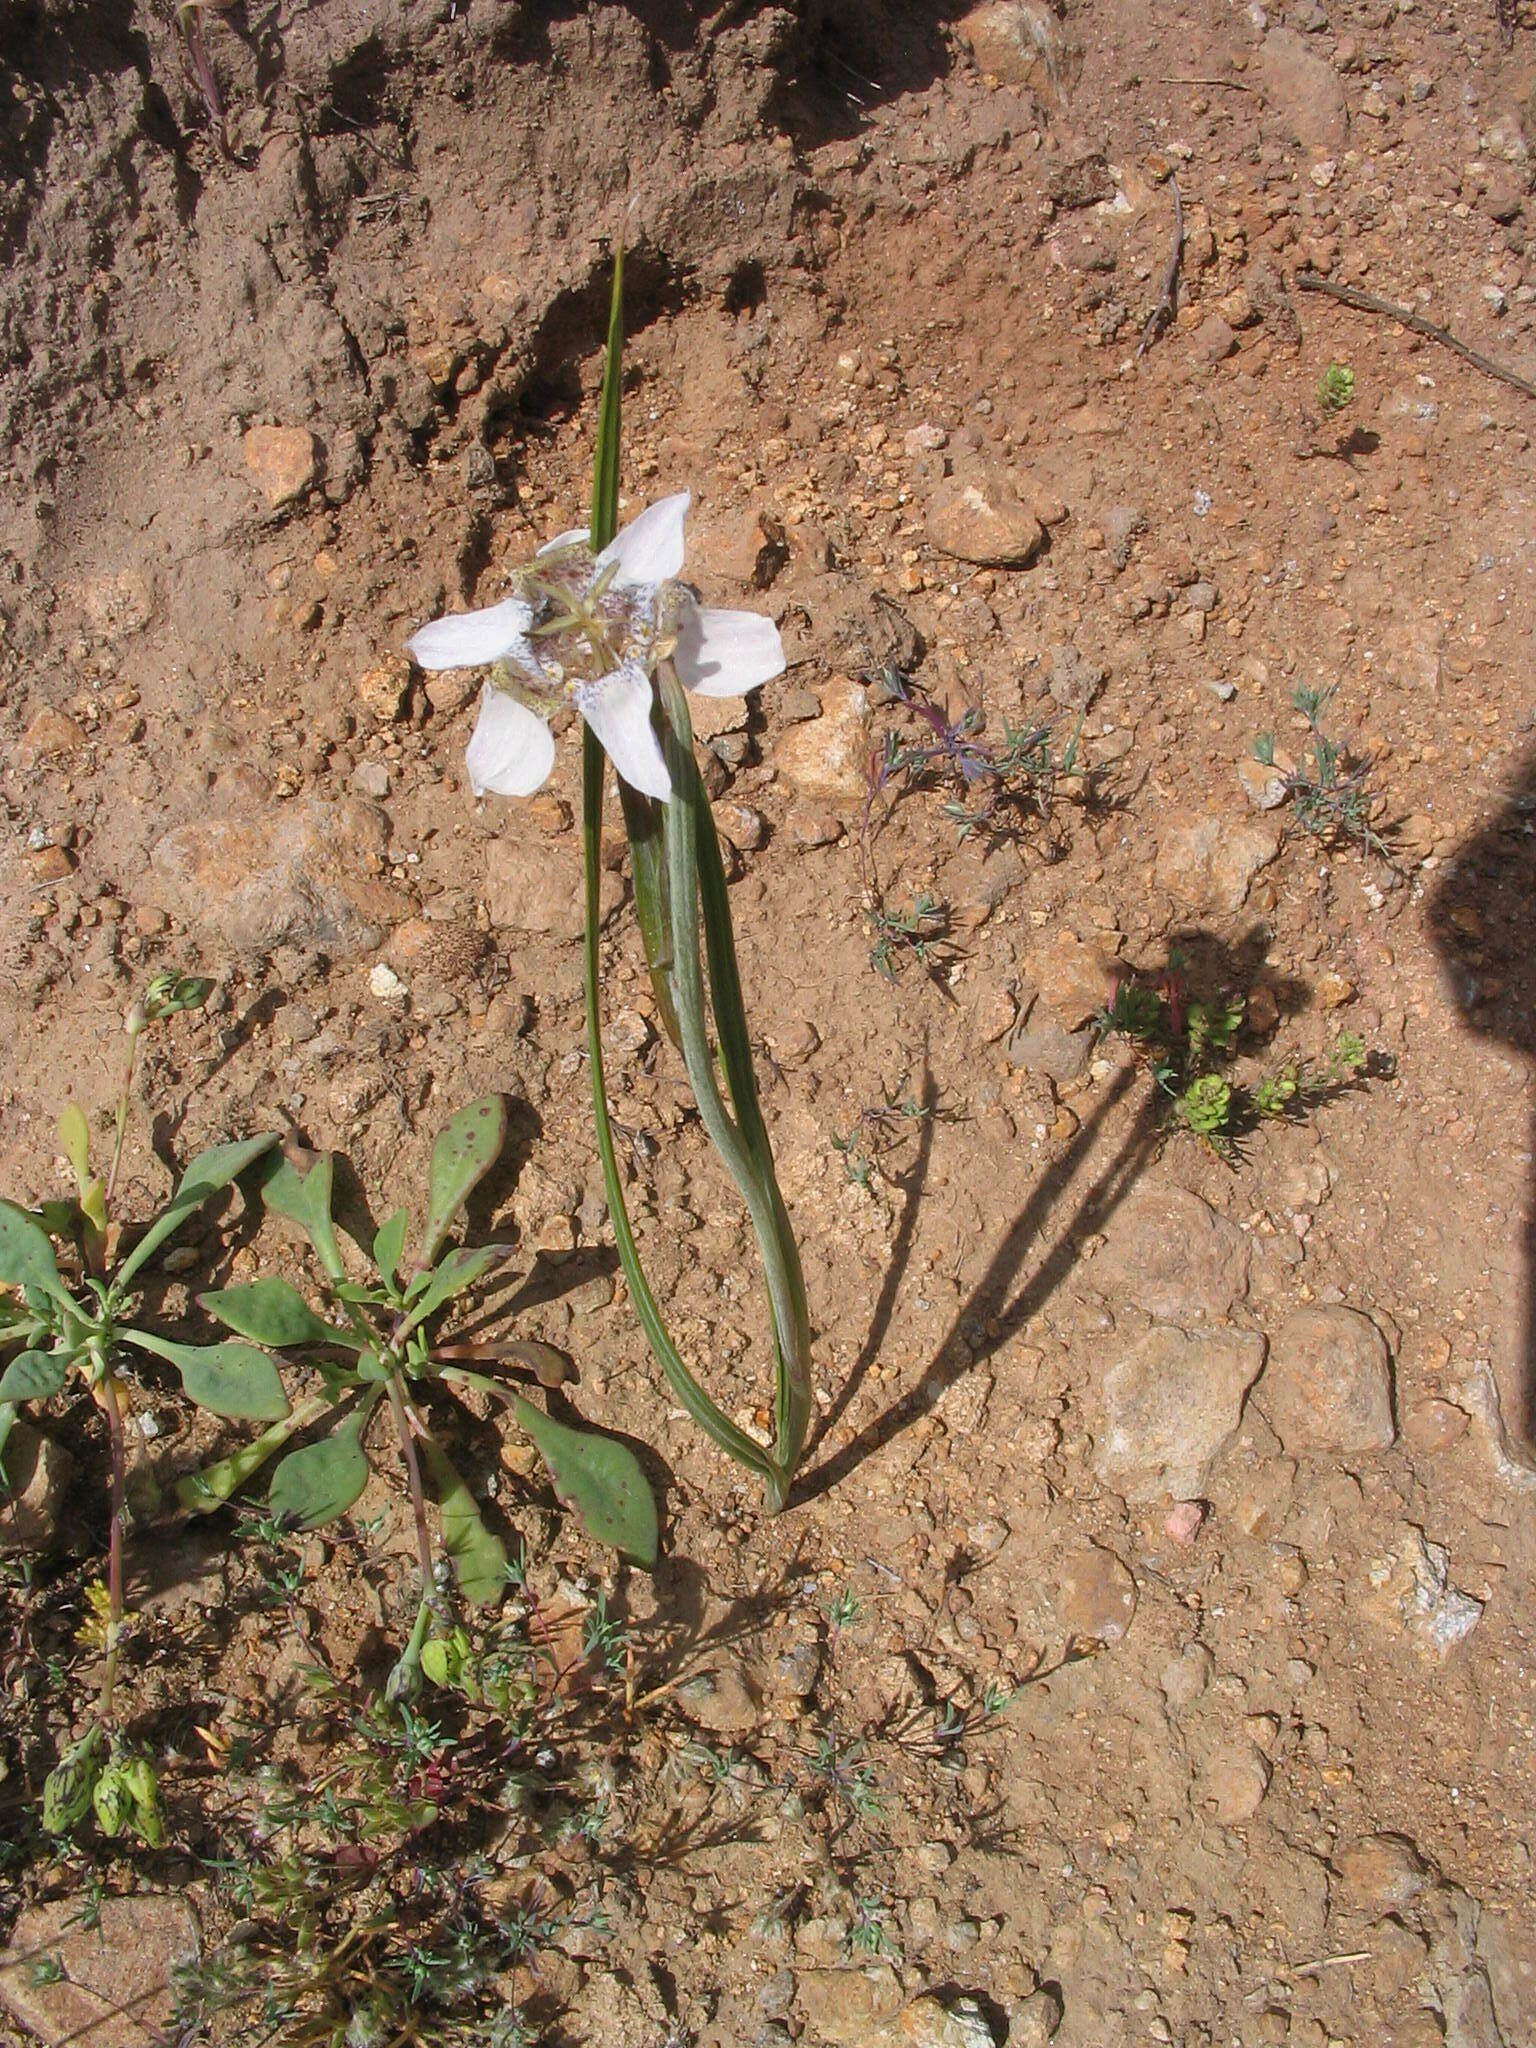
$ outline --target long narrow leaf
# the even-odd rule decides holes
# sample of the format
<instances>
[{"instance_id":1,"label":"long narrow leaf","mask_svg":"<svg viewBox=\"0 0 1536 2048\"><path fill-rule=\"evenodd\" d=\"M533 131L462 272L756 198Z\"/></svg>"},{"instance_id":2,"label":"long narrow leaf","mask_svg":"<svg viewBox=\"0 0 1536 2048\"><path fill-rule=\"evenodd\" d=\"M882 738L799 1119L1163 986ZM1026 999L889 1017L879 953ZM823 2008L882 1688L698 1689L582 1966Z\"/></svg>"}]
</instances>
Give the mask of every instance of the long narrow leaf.
<instances>
[{"instance_id":1,"label":"long narrow leaf","mask_svg":"<svg viewBox=\"0 0 1536 2048\"><path fill-rule=\"evenodd\" d=\"M618 786L630 852L635 908L650 979L662 1027L673 1044L681 1051L681 1040L671 986L673 943L666 883L661 809L656 801L635 790L620 778Z\"/></svg>"},{"instance_id":2,"label":"long narrow leaf","mask_svg":"<svg viewBox=\"0 0 1536 2048\"><path fill-rule=\"evenodd\" d=\"M191 1214L228 1185L254 1161L278 1143L277 1133L268 1133L251 1139L215 1146L198 1155L188 1166L171 1199L118 1269L118 1282L127 1282Z\"/></svg>"},{"instance_id":3,"label":"long narrow leaf","mask_svg":"<svg viewBox=\"0 0 1536 2048\"><path fill-rule=\"evenodd\" d=\"M593 498L590 527L591 547L598 551L613 539L617 529L621 433L621 395L623 335L623 244L616 248L594 462Z\"/></svg>"},{"instance_id":4,"label":"long narrow leaf","mask_svg":"<svg viewBox=\"0 0 1536 2048\"><path fill-rule=\"evenodd\" d=\"M607 1199L620 1259L638 1316L654 1354L678 1400L695 1422L728 1454L773 1485L778 1473L769 1452L728 1419L694 1378L673 1343L643 1269L628 1213L607 1104L601 1030L599 937L600 855L604 791L605 754L588 727L583 734L583 850L585 897L584 971L588 1045L596 1134Z\"/></svg>"}]
</instances>

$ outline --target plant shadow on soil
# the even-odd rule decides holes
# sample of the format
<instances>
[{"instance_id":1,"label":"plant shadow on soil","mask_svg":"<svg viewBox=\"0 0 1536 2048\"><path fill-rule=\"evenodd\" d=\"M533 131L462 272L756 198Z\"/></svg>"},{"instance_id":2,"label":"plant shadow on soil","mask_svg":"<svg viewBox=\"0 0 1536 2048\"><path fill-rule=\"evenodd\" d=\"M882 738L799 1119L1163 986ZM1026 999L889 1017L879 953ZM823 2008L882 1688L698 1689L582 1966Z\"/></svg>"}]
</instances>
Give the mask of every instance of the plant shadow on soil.
<instances>
[{"instance_id":1,"label":"plant shadow on soil","mask_svg":"<svg viewBox=\"0 0 1536 2048\"><path fill-rule=\"evenodd\" d=\"M931 1412L943 1395L969 1371L993 1356L1038 1313L1072 1271L1082 1239L1101 1232L1162 1144L1168 1128L1157 1086L1139 1067L1127 1064L1118 1071L1059 1157L1048 1164L1027 1202L1009 1226L913 1387L837 1451L803 1474L793 1490L791 1505L805 1507L843 1482L862 1464ZM864 1344L838 1397L819 1427L812 1447L819 1447L854 1401L887 1336L909 1260L929 1168L936 1118L930 1114L921 1125L919 1150L911 1168L897 1182L905 1197L890 1259ZM1177 932L1166 941L1163 972L1177 967L1192 996L1247 995L1262 969L1267 935L1258 926L1234 944L1203 928ZM1070 1218L1060 1218L1061 1205L1123 1101L1140 1095L1116 1150L1081 1193ZM1281 981L1263 971L1284 1020L1309 1007L1309 993L1301 981ZM1057 1232L1037 1267L1018 1285L1025 1263L1054 1220ZM938 1098L933 1076L925 1061L920 1101L930 1110ZM1135 968L1136 979L1155 983L1158 969Z\"/></svg>"},{"instance_id":2,"label":"plant shadow on soil","mask_svg":"<svg viewBox=\"0 0 1536 2048\"><path fill-rule=\"evenodd\" d=\"M1453 1003L1468 1029L1495 1041L1518 1059L1536 1060L1536 748L1524 755L1497 814L1450 855L1428 905L1427 926L1450 980ZM1507 1372L1498 1372L1507 1420L1527 1449L1536 1445L1536 1188L1534 1184L1527 1198L1524 1229L1525 1279L1523 1334L1517 1357Z\"/></svg>"}]
</instances>

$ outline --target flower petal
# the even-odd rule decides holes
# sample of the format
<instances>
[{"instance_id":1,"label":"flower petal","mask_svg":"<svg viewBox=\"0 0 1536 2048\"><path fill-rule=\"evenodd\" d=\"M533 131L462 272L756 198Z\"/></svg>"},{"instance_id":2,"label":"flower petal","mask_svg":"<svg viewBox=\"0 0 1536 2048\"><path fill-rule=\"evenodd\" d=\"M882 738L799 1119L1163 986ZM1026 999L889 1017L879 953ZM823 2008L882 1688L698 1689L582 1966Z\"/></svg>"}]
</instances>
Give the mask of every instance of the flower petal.
<instances>
[{"instance_id":1,"label":"flower petal","mask_svg":"<svg viewBox=\"0 0 1536 2048\"><path fill-rule=\"evenodd\" d=\"M577 542L587 545L590 537L588 528L567 530L545 543L537 550L535 560L564 549Z\"/></svg>"},{"instance_id":2,"label":"flower petal","mask_svg":"<svg viewBox=\"0 0 1536 2048\"><path fill-rule=\"evenodd\" d=\"M526 633L532 622L532 609L524 599L514 595L491 607L440 618L424 626L406 642L408 652L421 668L433 671L483 665L509 656L515 659L526 650Z\"/></svg>"},{"instance_id":3,"label":"flower petal","mask_svg":"<svg viewBox=\"0 0 1536 2048\"><path fill-rule=\"evenodd\" d=\"M675 657L678 674L686 688L701 695L717 697L742 695L784 672L786 661L779 630L770 619L754 612L702 608L689 603L682 614Z\"/></svg>"},{"instance_id":4,"label":"flower petal","mask_svg":"<svg viewBox=\"0 0 1536 2048\"><path fill-rule=\"evenodd\" d=\"M642 793L664 801L672 795L671 781L651 719L654 689L644 669L633 663L627 665L594 683L580 685L576 692L576 705L625 781Z\"/></svg>"},{"instance_id":5,"label":"flower petal","mask_svg":"<svg viewBox=\"0 0 1536 2048\"><path fill-rule=\"evenodd\" d=\"M554 763L555 747L551 731L539 717L505 693L487 685L483 693L476 725L466 752L466 765L474 793L478 798L490 793L513 797L530 795L544 784Z\"/></svg>"},{"instance_id":6,"label":"flower petal","mask_svg":"<svg viewBox=\"0 0 1536 2048\"><path fill-rule=\"evenodd\" d=\"M631 521L597 557L598 571L615 564L614 583L621 586L654 587L681 574L684 558L684 524L691 501L689 492L670 495L647 508Z\"/></svg>"}]
</instances>

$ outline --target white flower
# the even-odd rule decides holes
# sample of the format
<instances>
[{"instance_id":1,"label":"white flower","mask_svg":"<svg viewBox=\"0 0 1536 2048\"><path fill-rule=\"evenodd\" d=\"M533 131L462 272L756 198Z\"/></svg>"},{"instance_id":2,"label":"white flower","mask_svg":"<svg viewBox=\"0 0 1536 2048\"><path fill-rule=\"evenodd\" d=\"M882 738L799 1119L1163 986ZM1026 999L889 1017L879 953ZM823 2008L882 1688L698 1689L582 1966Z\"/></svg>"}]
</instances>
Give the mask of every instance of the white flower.
<instances>
[{"instance_id":1,"label":"white flower","mask_svg":"<svg viewBox=\"0 0 1536 2048\"><path fill-rule=\"evenodd\" d=\"M672 787L652 718L654 669L670 657L685 688L704 696L740 696L783 672L786 663L778 630L771 621L754 613L702 608L678 582L684 559L684 523L691 499L686 492L667 497L643 511L594 557L585 530L566 534L549 544L517 578L514 594L488 608L431 621L406 643L418 665L430 671L493 664L497 676L486 685L465 760L474 792L523 797L542 786L554 762L554 741L545 717L567 702L573 703L628 783L646 795L666 800Z\"/></svg>"}]
</instances>

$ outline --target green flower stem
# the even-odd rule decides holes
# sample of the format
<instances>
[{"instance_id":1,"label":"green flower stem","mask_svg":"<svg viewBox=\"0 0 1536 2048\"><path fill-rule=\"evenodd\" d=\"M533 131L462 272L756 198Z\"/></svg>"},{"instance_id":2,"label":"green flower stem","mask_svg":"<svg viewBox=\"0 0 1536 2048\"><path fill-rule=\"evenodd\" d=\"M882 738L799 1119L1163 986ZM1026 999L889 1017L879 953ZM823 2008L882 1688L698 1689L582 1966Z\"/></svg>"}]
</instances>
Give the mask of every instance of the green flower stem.
<instances>
[{"instance_id":1,"label":"green flower stem","mask_svg":"<svg viewBox=\"0 0 1536 2048\"><path fill-rule=\"evenodd\" d=\"M777 1350L775 1472L769 1484L772 1506L781 1508L807 1431L812 1404L809 1328L803 1281L749 1077L740 1091L759 1143L750 1144L722 1101L709 1033L699 939L699 813L707 804L693 756L691 726L685 697L670 662L659 669L665 747L675 792L664 813L667 871L673 941L673 988L684 1059L705 1130L729 1170L748 1209L760 1251L771 1306ZM741 1044L731 1064L737 1079L742 1080Z\"/></svg>"},{"instance_id":2,"label":"green flower stem","mask_svg":"<svg viewBox=\"0 0 1536 2048\"><path fill-rule=\"evenodd\" d=\"M108 1614L105 1642L105 1662L100 1694L99 1717L102 1726L109 1729L113 1726L115 1688L124 1616L124 1547L126 1512L126 1452L123 1411L119 1383L104 1360L93 1390L107 1420L110 1450L110 1497L108 1587Z\"/></svg>"},{"instance_id":3,"label":"green flower stem","mask_svg":"<svg viewBox=\"0 0 1536 2048\"><path fill-rule=\"evenodd\" d=\"M118 1177L124 1148L132 1085L140 1041L145 1025L142 1011L136 1003L128 1024L129 1048L123 1084L117 1108L113 1151L105 1189L104 1199L109 1213Z\"/></svg>"},{"instance_id":4,"label":"green flower stem","mask_svg":"<svg viewBox=\"0 0 1536 2048\"><path fill-rule=\"evenodd\" d=\"M335 1405L329 1395L311 1395L296 1405L287 1417L275 1423L242 1448L212 1465L177 1482L176 1495L181 1507L193 1513L208 1513L225 1503L251 1479L291 1438L327 1413Z\"/></svg>"}]
</instances>

